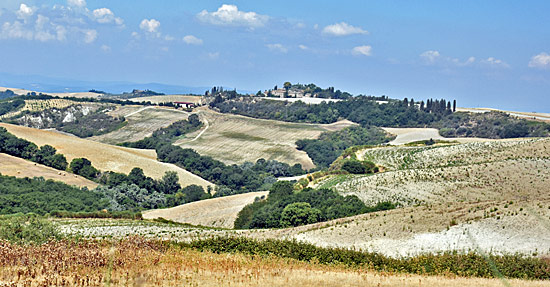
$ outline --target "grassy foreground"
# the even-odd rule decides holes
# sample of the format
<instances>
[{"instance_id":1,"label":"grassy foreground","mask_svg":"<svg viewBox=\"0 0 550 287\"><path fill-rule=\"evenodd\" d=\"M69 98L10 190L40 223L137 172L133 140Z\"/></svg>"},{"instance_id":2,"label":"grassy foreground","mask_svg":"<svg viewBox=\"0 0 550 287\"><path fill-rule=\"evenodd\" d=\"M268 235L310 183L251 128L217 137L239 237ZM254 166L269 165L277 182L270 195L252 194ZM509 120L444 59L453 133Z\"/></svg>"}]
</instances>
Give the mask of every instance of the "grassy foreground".
<instances>
[{"instance_id":1,"label":"grassy foreground","mask_svg":"<svg viewBox=\"0 0 550 287\"><path fill-rule=\"evenodd\" d=\"M452 275L436 276L406 275L398 273L378 272L361 267L351 267L338 264L323 264L273 256L246 255L241 253L221 254L205 251L200 251L171 244L165 244L137 237L114 242L106 241L53 241L40 245L16 245L0 240L0 286L239 286L504 286L546 286L549 282L535 281L463 278Z\"/></svg>"}]
</instances>

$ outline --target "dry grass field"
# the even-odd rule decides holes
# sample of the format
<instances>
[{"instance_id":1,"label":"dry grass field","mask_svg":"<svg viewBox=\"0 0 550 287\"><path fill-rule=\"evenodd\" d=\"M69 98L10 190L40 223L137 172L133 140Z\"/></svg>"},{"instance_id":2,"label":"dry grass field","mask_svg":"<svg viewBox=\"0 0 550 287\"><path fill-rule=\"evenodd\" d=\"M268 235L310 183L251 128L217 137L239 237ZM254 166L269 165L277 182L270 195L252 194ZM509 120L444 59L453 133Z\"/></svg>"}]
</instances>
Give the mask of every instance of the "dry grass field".
<instances>
[{"instance_id":1,"label":"dry grass field","mask_svg":"<svg viewBox=\"0 0 550 287\"><path fill-rule=\"evenodd\" d=\"M322 265L272 257L250 256L239 254L219 254L165 246L138 238L129 238L119 242L85 242L75 243L67 241L53 242L36 246L18 246L0 241L0 286L7 286L445 286L517 286L521 287L534 286L547 286L548 282L541 281L484 279L478 278L464 278L453 276L426 276L377 272L362 268L348 268L338 265Z\"/></svg>"},{"instance_id":2,"label":"dry grass field","mask_svg":"<svg viewBox=\"0 0 550 287\"><path fill-rule=\"evenodd\" d=\"M130 101L139 102L147 102L149 101L156 104L160 103L177 102L175 101L185 102L200 103L203 98L203 97L199 96L183 95L159 95L161 96L139 97L129 99Z\"/></svg>"},{"instance_id":3,"label":"dry grass field","mask_svg":"<svg viewBox=\"0 0 550 287\"><path fill-rule=\"evenodd\" d=\"M68 97L87 98L95 98L101 96L102 94L87 92L72 92L70 93L44 93L46 94L54 96L63 97ZM0 87L0 92L2 92L8 90L8 89L14 92L15 94L20 95L25 95L29 93L36 92L34 93L39 94L40 92L22 89L14 88Z\"/></svg>"},{"instance_id":4,"label":"dry grass field","mask_svg":"<svg viewBox=\"0 0 550 287\"><path fill-rule=\"evenodd\" d=\"M91 140L112 144L137 141L152 135L155 130L166 127L177 121L187 119L188 113L178 110L166 108L134 106L118 106L116 110L108 113L110 115L114 117L124 117L128 123L123 127L112 132L98 136L90 137Z\"/></svg>"},{"instance_id":5,"label":"dry grass field","mask_svg":"<svg viewBox=\"0 0 550 287\"><path fill-rule=\"evenodd\" d=\"M30 141L40 146L47 144L54 146L58 151L66 156L69 163L72 159L83 157L88 158L95 167L103 171L111 171L120 172L128 174L134 167L138 167L144 170L145 175L158 179L162 177L166 171L176 171L179 177L181 186L187 186L192 184L196 184L205 187L212 184L205 180L189 172L174 165L156 161L156 155L155 151L149 150L141 150L109 145L62 134L52 131L41 130L8 124L0 123L0 126L4 127L11 133L19 137Z\"/></svg>"},{"instance_id":6,"label":"dry grass field","mask_svg":"<svg viewBox=\"0 0 550 287\"><path fill-rule=\"evenodd\" d=\"M56 181L60 181L69 185L72 185L80 187L86 187L90 189L96 188L98 184L82 177L64 171L60 171L56 169L15 157L6 154L0 153L0 174L5 175L19 177L44 177L46 180L51 179Z\"/></svg>"},{"instance_id":7,"label":"dry grass field","mask_svg":"<svg viewBox=\"0 0 550 287\"><path fill-rule=\"evenodd\" d=\"M299 139L316 139L323 131L340 129L353 124L349 122L341 122L330 125L322 125L287 123L278 121L257 119L235 115L222 114L207 110L201 110L199 115L204 122L205 118L209 122L209 127L195 142L188 139L179 140L175 144L184 148L191 148L203 155L207 155L229 164L240 163L247 161L254 162L260 158L276 160L290 164L300 163L305 169L313 168L314 164L305 152L296 150L295 142ZM202 131L188 134L188 138L193 138Z\"/></svg>"},{"instance_id":8,"label":"dry grass field","mask_svg":"<svg viewBox=\"0 0 550 287\"><path fill-rule=\"evenodd\" d=\"M254 192L250 193L240 194L218 198L214 198L190 203L166 209L159 209L143 212L143 218L147 219L162 218L181 223L186 223L203 226L227 228L233 228L235 219L242 208L248 204L253 203L256 197L267 196L268 192Z\"/></svg>"},{"instance_id":9,"label":"dry grass field","mask_svg":"<svg viewBox=\"0 0 550 287\"><path fill-rule=\"evenodd\" d=\"M261 239L266 238L295 239L312 243L319 246L334 246L374 251L390 256L401 256L448 251L477 251L489 253L520 253L528 255L545 256L550 254L550 203L548 188L550 180L550 139L530 139L438 145L426 147L382 147L359 151L362 156L386 167L386 172L373 175L343 175L327 178L317 183L317 187L331 187L343 194L355 194L369 206L385 200L400 204L397 209L372 213L294 228L266 230L215 230L190 227L184 230L160 226L140 225L110 221L107 229L99 222L70 221L63 224L65 232L93 237L109 236L122 237L134 234L186 241L198 237L217 235L237 235Z\"/></svg>"}]
</instances>

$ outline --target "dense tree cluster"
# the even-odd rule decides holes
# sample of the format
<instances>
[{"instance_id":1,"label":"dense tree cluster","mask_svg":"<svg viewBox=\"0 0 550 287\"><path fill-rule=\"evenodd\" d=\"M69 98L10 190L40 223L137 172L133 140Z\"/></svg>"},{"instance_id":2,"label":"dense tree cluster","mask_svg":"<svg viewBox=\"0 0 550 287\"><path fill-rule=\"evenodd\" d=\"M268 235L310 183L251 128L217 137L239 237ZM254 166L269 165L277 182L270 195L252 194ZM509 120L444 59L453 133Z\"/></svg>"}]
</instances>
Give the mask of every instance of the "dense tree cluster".
<instances>
[{"instance_id":1,"label":"dense tree cluster","mask_svg":"<svg viewBox=\"0 0 550 287\"><path fill-rule=\"evenodd\" d=\"M498 139L503 138L530 137L546 137L550 136L550 124L542 122L525 120L514 117L502 112L491 111L493 112L471 114L458 112L449 115L433 126L439 128L441 135L447 137L477 137Z\"/></svg>"},{"instance_id":2,"label":"dense tree cluster","mask_svg":"<svg viewBox=\"0 0 550 287\"><path fill-rule=\"evenodd\" d=\"M14 97L18 96L11 90L7 89L8 90L2 91L0 93L0 100L8 99Z\"/></svg>"},{"instance_id":3,"label":"dense tree cluster","mask_svg":"<svg viewBox=\"0 0 550 287\"><path fill-rule=\"evenodd\" d=\"M352 146L361 145L375 145L387 142L393 139L385 131L380 128L371 126L352 126L336 132L323 132L318 139L308 139L298 140L296 143L298 149L305 151L315 164L319 167L327 167L346 149Z\"/></svg>"},{"instance_id":4,"label":"dense tree cluster","mask_svg":"<svg viewBox=\"0 0 550 287\"><path fill-rule=\"evenodd\" d=\"M80 189L58 182L41 178L18 178L0 175L0 214L25 213L36 213L42 215L57 210L76 211L95 211L103 209L108 206L108 201L101 194L92 192L86 189Z\"/></svg>"},{"instance_id":5,"label":"dense tree cluster","mask_svg":"<svg viewBox=\"0 0 550 287\"><path fill-rule=\"evenodd\" d=\"M187 120L181 120L174 123L167 127L158 129L150 136L136 142L127 142L120 144L123 146L135 148L146 149L155 149L159 144L163 144L172 143L179 137L186 134L197 130L201 128L202 124L199 119L198 115L194 114L189 116Z\"/></svg>"},{"instance_id":6,"label":"dense tree cluster","mask_svg":"<svg viewBox=\"0 0 550 287\"><path fill-rule=\"evenodd\" d=\"M13 111L15 111L25 106L25 101L20 99L16 99L14 100L8 101L4 101L0 102L0 116L7 114Z\"/></svg>"},{"instance_id":7,"label":"dense tree cluster","mask_svg":"<svg viewBox=\"0 0 550 287\"><path fill-rule=\"evenodd\" d=\"M57 152L55 148L49 145L45 145L39 148L38 146L33 143L23 139L21 139L8 132L4 127L0 127L0 152L2 152L17 157L29 160L61 170L65 170L67 166L67 161L64 155L55 153Z\"/></svg>"},{"instance_id":8,"label":"dense tree cluster","mask_svg":"<svg viewBox=\"0 0 550 287\"><path fill-rule=\"evenodd\" d=\"M364 96L350 98L344 101L325 103L314 105L304 103L300 101L291 103L279 101L264 100L258 101L251 97L233 100L229 99L211 103L211 107L225 113L233 113L258 118L271 119L292 122L298 122L319 123L324 124L333 123L341 119L347 119L363 125L386 126L403 126L401 127L425 125L430 123L439 118L434 114L428 113L401 101L392 100L385 104L378 104L374 99Z\"/></svg>"},{"instance_id":9,"label":"dense tree cluster","mask_svg":"<svg viewBox=\"0 0 550 287\"><path fill-rule=\"evenodd\" d=\"M373 163L369 161L362 161L351 159L349 159L344 161L342 165L341 169L346 171L352 174L367 174L374 173L378 172L378 167Z\"/></svg>"},{"instance_id":10,"label":"dense tree cluster","mask_svg":"<svg viewBox=\"0 0 550 287\"><path fill-rule=\"evenodd\" d=\"M235 222L235 229L258 228L277 228L295 226L351 216L363 213L395 208L395 205L387 202L380 203L374 207L367 207L363 202L353 195L345 197L330 189L316 189L307 188L298 192L294 192L292 182L282 181L274 184L266 200L258 200L251 204L246 206L239 214Z\"/></svg>"},{"instance_id":11,"label":"dense tree cluster","mask_svg":"<svg viewBox=\"0 0 550 287\"><path fill-rule=\"evenodd\" d=\"M251 163L245 163L241 165L227 165L208 156L202 156L191 149L186 149L168 144L158 145L156 149L158 160L175 164L199 176L216 184L229 188L231 194L255 191L264 188L268 188L275 179L274 177L299 175L305 173L300 164L289 166L288 164L270 160L259 159L255 164ZM229 195L226 191L220 194Z\"/></svg>"}]
</instances>

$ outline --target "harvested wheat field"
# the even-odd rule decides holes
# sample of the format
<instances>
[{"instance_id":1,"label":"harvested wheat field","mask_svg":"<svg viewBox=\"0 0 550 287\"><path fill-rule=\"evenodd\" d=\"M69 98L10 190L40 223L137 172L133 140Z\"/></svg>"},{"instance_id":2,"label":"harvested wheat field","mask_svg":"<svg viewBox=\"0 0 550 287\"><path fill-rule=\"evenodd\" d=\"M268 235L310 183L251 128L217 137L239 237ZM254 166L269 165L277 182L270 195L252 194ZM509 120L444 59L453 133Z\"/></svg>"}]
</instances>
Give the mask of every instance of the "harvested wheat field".
<instances>
[{"instance_id":1,"label":"harvested wheat field","mask_svg":"<svg viewBox=\"0 0 550 287\"><path fill-rule=\"evenodd\" d=\"M200 103L203 98L203 97L199 96L183 95L161 95L157 96L143 97L138 97L129 99L130 101L139 102L150 102L156 104L160 103L179 102L183 102Z\"/></svg>"},{"instance_id":2,"label":"harvested wheat field","mask_svg":"<svg viewBox=\"0 0 550 287\"><path fill-rule=\"evenodd\" d=\"M153 210L143 212L143 218L147 219L162 218L181 223L188 223L194 225L206 226L210 227L233 228L235 219L242 208L247 205L254 202L255 198L260 197L267 196L268 192L254 192L198 201L170 208Z\"/></svg>"},{"instance_id":3,"label":"harvested wheat field","mask_svg":"<svg viewBox=\"0 0 550 287\"><path fill-rule=\"evenodd\" d=\"M205 251L201 252L190 249L166 246L154 241L147 241L138 237L112 243L107 241L93 242L84 242L53 241L42 245L19 246L0 241L0 283L7 286L177 286L503 286L547 286L548 282L531 280L464 278L452 276L427 276L377 272L362 268L351 268L338 265L325 265L273 257L251 256L240 254L219 254Z\"/></svg>"},{"instance_id":4,"label":"harvested wheat field","mask_svg":"<svg viewBox=\"0 0 550 287\"><path fill-rule=\"evenodd\" d=\"M3 123L0 123L0 126L4 127L11 133L19 137L30 141L40 146L47 144L51 145L57 149L60 153L64 154L69 162L73 159L84 157L90 160L95 167L103 171L111 171L120 172L128 174L134 167L142 168L146 176L148 176L158 179L162 177L166 171L174 171L178 173L180 184L184 186L195 184L205 187L213 184L185 170L174 165L160 162L156 160L156 155L155 151L149 150L143 150L120 147L96 142L62 134L52 131L41 130Z\"/></svg>"},{"instance_id":5,"label":"harvested wheat field","mask_svg":"<svg viewBox=\"0 0 550 287\"><path fill-rule=\"evenodd\" d=\"M211 156L228 164L240 164L246 161L253 162L261 158L281 161L292 165L298 163L307 169L313 168L314 164L305 152L296 150L295 142L300 139L315 139L323 132L329 130L342 129L353 124L348 122L329 125L324 125L289 123L277 121L257 119L236 115L222 114L209 110L201 110L200 115L202 121L206 120L209 124L208 129L188 134L188 138L192 138L202 132L201 136L193 141L186 139L179 140L174 144L186 148L191 148L203 155Z\"/></svg>"},{"instance_id":6,"label":"harvested wheat field","mask_svg":"<svg viewBox=\"0 0 550 287\"><path fill-rule=\"evenodd\" d=\"M26 177L42 177L48 180L50 179L79 187L85 187L92 189L98 186L98 184L80 176L32 162L26 160L2 153L0 153L0 174L4 175L13 176L21 178Z\"/></svg>"},{"instance_id":7,"label":"harvested wheat field","mask_svg":"<svg viewBox=\"0 0 550 287\"><path fill-rule=\"evenodd\" d=\"M111 144L115 144L125 142L131 142L138 141L144 138L152 135L154 131L168 126L176 121L188 119L187 118L189 114L180 110L165 108L153 107L131 106L119 106L116 110L108 113L110 115L114 117L124 117L128 123L121 128L109 133L98 136L91 137L90 139L96 141Z\"/></svg>"}]
</instances>

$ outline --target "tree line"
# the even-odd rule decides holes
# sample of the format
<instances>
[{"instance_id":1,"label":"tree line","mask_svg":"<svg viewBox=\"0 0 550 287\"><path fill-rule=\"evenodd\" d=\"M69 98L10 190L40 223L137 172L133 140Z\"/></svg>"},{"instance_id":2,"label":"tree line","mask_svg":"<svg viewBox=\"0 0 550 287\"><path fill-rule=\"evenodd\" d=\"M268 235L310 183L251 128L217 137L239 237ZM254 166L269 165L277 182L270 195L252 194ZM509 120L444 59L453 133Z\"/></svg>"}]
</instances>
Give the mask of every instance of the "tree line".
<instances>
[{"instance_id":1,"label":"tree line","mask_svg":"<svg viewBox=\"0 0 550 287\"><path fill-rule=\"evenodd\" d=\"M0 126L0 152L8 154L17 157L25 159L51 167L60 170L65 170L67 167L67 161L64 155L57 153L57 151L54 147L47 145L40 147L33 143L24 139L19 138L7 131L8 130Z\"/></svg>"},{"instance_id":2,"label":"tree line","mask_svg":"<svg viewBox=\"0 0 550 287\"><path fill-rule=\"evenodd\" d=\"M492 112L475 114L471 113L456 112L456 101L451 102L444 99L415 102L414 99L394 100L389 99L383 103L379 103L371 97L363 96L352 97L342 101L311 105L299 101L291 103L282 101L264 100L258 101L252 97L243 96L239 97L220 98L210 103L210 107L223 113L232 113L257 118L294 122L329 124L344 119L358 123L362 126L391 127L431 127L439 129L443 136L457 136L503 138L522 136L531 137L550 136L550 124L513 117L501 112ZM513 132L516 128L521 132ZM495 124L501 125L495 129Z\"/></svg>"}]
</instances>

